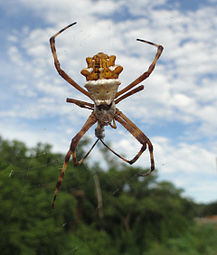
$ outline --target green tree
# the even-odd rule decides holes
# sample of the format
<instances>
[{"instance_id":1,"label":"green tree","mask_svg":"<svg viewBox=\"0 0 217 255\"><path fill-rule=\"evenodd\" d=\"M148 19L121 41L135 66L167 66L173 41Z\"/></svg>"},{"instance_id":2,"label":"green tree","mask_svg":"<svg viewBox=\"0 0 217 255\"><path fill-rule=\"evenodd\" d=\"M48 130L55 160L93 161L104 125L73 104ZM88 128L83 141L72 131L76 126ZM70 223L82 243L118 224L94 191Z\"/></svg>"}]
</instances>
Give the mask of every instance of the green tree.
<instances>
[{"instance_id":1,"label":"green tree","mask_svg":"<svg viewBox=\"0 0 217 255\"><path fill-rule=\"evenodd\" d=\"M127 166L114 159L112 154L105 150L101 150L108 164L108 171L102 170L98 161L91 169L88 162L75 168L70 161L57 197L55 209L50 208L52 201L56 183L60 173L64 159L64 155L53 153L50 145L38 143L34 148L27 148L24 143L17 141L9 141L0 139L0 246L2 255L36 255L40 254L57 255L75 254L80 255L86 254L125 255L153 255L158 254L195 255L204 254L215 255L217 250L216 244L217 232L216 227L203 225L199 226L195 224L194 219L197 209L203 207L182 196L183 190L176 188L171 182L158 181L157 171L147 177L142 177L137 174L145 171L140 168ZM96 183L93 176L98 175L99 182L98 187L102 194L102 208L103 214L99 215ZM81 158L88 149L88 140L83 140L78 148L77 155Z\"/></svg>"}]
</instances>

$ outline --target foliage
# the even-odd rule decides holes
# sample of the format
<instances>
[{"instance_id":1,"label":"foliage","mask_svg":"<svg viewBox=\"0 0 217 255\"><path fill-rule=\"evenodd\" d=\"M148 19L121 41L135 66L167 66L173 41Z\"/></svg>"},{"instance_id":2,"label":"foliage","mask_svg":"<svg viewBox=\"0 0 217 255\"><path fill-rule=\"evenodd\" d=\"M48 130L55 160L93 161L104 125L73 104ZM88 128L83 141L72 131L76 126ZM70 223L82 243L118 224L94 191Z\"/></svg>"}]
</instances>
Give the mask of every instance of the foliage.
<instances>
[{"instance_id":1,"label":"foliage","mask_svg":"<svg viewBox=\"0 0 217 255\"><path fill-rule=\"evenodd\" d=\"M213 215L217 215L217 201L213 202L212 203L199 205L200 207L200 216Z\"/></svg>"},{"instance_id":2,"label":"foliage","mask_svg":"<svg viewBox=\"0 0 217 255\"><path fill-rule=\"evenodd\" d=\"M51 153L51 146L46 144L39 144L34 148L27 148L24 143L17 141L7 141L0 138L0 202L1 206L0 213L0 242L1 254L6 255L44 255L72 254L81 255L116 255L120 254L129 255L168 255L172 254L183 255L216 254L217 248L216 242L217 236L217 229L211 225L195 225L194 218L197 214L197 209L202 205L197 205L190 200L182 197L182 190L176 188L172 183L158 181L156 173L148 177L139 177L138 173L143 169L118 164L104 150L103 152L108 165L108 171L102 171L97 163L90 169L87 163L75 168L70 164L67 170L56 201L55 209L50 208L57 179L63 162L63 155ZM94 175L99 177L103 201L103 217L99 215L98 205ZM84 148L89 142L83 141L78 151L79 156L84 155Z\"/></svg>"}]
</instances>

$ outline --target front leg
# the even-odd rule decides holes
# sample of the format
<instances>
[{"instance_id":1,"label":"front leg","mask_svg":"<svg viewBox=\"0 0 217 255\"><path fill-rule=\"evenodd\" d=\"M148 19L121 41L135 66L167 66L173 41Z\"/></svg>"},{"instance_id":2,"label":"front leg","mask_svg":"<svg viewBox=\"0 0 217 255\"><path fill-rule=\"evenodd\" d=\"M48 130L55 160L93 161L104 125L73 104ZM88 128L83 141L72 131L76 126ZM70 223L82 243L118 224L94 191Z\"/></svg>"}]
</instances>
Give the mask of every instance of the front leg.
<instances>
[{"instance_id":1,"label":"front leg","mask_svg":"<svg viewBox=\"0 0 217 255\"><path fill-rule=\"evenodd\" d=\"M163 46L150 42L145 40L139 39L136 40L142 42L147 43L156 47L157 47L157 52L154 59L146 72L145 72L135 80L127 86L118 92L117 91L116 98L123 94L124 93L128 91L135 86L140 83L147 78L148 78L154 69L157 62L161 55L163 50Z\"/></svg>"},{"instance_id":2,"label":"front leg","mask_svg":"<svg viewBox=\"0 0 217 255\"><path fill-rule=\"evenodd\" d=\"M50 38L50 45L54 61L54 64L56 69L60 76L64 79L75 88L90 98L90 96L88 92L79 85L66 73L65 72L61 67L57 56L55 44L55 40L56 36L57 36L70 27L76 24L76 22L75 22L71 24L62 29Z\"/></svg>"}]
</instances>

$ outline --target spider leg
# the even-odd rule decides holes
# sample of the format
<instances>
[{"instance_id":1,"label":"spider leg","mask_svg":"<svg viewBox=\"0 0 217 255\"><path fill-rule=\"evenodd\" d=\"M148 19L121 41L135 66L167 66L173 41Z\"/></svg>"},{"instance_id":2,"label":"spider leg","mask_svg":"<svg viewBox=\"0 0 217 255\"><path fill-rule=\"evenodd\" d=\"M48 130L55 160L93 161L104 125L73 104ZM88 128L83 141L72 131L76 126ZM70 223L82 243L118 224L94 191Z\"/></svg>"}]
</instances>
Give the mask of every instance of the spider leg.
<instances>
[{"instance_id":1,"label":"spider leg","mask_svg":"<svg viewBox=\"0 0 217 255\"><path fill-rule=\"evenodd\" d=\"M112 149L101 139L100 140L105 147L118 157L127 163L130 164L133 164L136 160L138 157L139 152L134 158L133 157L133 160L129 160L126 159ZM132 162L134 159L134 162L132 163Z\"/></svg>"},{"instance_id":2,"label":"spider leg","mask_svg":"<svg viewBox=\"0 0 217 255\"><path fill-rule=\"evenodd\" d=\"M126 162L130 164L133 164L141 155L146 149L147 145L149 150L151 167L149 172L145 174L141 174L141 176L145 176L150 174L155 168L153 152L153 146L151 142L147 136L130 120L120 111L117 109L116 108L115 120L117 121L131 133L142 145L141 149L140 150L133 159L129 161L129 160L124 159L123 157L119 155L111 149L109 148L109 150ZM108 146L104 145L108 148Z\"/></svg>"},{"instance_id":3,"label":"spider leg","mask_svg":"<svg viewBox=\"0 0 217 255\"><path fill-rule=\"evenodd\" d=\"M52 53L54 60L54 64L58 73L60 74L60 76L73 86L75 88L90 98L90 96L88 92L80 86L70 77L61 69L59 61L57 56L55 44L55 37L57 36L64 31L70 27L76 24L76 22L75 22L71 24L62 29L50 38L50 45Z\"/></svg>"},{"instance_id":4,"label":"spider leg","mask_svg":"<svg viewBox=\"0 0 217 255\"><path fill-rule=\"evenodd\" d=\"M144 89L144 86L142 85L140 86L136 87L138 88L133 89L120 97L119 98L115 100L115 104L117 104L124 99L132 95L133 95L138 92Z\"/></svg>"},{"instance_id":5,"label":"spider leg","mask_svg":"<svg viewBox=\"0 0 217 255\"><path fill-rule=\"evenodd\" d=\"M66 169L71 156L72 154L74 165L76 166L82 163L87 157L90 153L97 143L99 139L95 142L88 152L82 159L77 162L75 150L80 140L84 135L96 122L97 121L95 116L93 112L92 113L81 129L74 137L71 142L70 148L65 157L65 160L59 177L56 186L56 188L52 204L53 209L55 205L56 196L57 198L58 191L63 179L64 175Z\"/></svg>"},{"instance_id":6,"label":"spider leg","mask_svg":"<svg viewBox=\"0 0 217 255\"><path fill-rule=\"evenodd\" d=\"M71 103L73 103L82 108L84 108L92 110L94 109L94 104L89 103L84 101L79 100L70 98L68 98L67 97L66 102Z\"/></svg>"},{"instance_id":7,"label":"spider leg","mask_svg":"<svg viewBox=\"0 0 217 255\"><path fill-rule=\"evenodd\" d=\"M117 91L116 98L129 90L135 86L140 83L147 78L148 78L154 69L156 64L162 53L163 49L163 47L162 46L145 40L139 39L136 40L138 41L150 44L156 47L157 47L157 52L153 61L146 72L145 72L135 80L127 86L118 92Z\"/></svg>"}]
</instances>

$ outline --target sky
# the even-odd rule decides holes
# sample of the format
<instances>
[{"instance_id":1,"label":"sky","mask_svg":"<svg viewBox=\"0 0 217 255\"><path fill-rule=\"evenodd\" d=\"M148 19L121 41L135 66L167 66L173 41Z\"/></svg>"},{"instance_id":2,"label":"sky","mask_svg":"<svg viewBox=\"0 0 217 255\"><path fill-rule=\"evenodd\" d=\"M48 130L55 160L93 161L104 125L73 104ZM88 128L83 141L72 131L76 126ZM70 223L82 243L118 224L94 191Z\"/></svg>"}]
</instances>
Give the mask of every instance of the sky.
<instances>
[{"instance_id":1,"label":"sky","mask_svg":"<svg viewBox=\"0 0 217 255\"><path fill-rule=\"evenodd\" d=\"M76 82L83 86L86 79L79 73L86 65L85 58L100 52L117 56L116 64L122 65L124 69L119 77L121 81L120 89L129 84L145 71L151 63L156 53L156 47L135 41L139 38L163 45L164 50L151 76L143 82L144 90L119 103L118 108L134 122L152 141L159 180L172 181L176 187L185 189L184 195L198 202L211 202L217 200L217 79L217 0L126 0L110 0L106 1L86 0L77 1L65 0L9 0L0 2L0 66L1 91L0 96L0 135L5 139L16 139L24 142L31 147L39 142L52 144L55 152L67 153L72 138L80 129L89 115L89 110L80 108L65 101L67 97L83 100L90 102L89 98L79 92L61 78L55 70L49 44L49 38L65 26L76 21L76 25L67 30L56 38L57 53L62 67ZM118 125L117 131L106 126L105 141L110 142L113 149L130 159L139 151L140 145L128 132ZM145 168L149 167L148 151L134 165ZM99 158L102 166L105 165L98 149L92 152L90 160L93 165ZM94 127L86 134L94 141Z\"/></svg>"}]
</instances>

